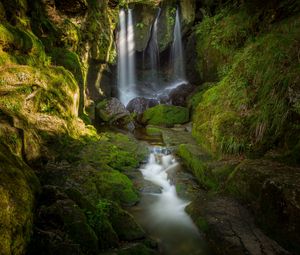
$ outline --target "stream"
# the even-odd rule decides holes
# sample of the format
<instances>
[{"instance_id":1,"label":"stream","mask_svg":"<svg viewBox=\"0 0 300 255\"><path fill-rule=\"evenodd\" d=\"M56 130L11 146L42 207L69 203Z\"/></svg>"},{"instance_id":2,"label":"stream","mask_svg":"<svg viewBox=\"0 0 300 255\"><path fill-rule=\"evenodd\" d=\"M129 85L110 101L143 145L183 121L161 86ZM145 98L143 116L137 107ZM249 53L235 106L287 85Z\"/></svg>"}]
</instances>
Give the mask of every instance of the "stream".
<instances>
[{"instance_id":1,"label":"stream","mask_svg":"<svg viewBox=\"0 0 300 255\"><path fill-rule=\"evenodd\" d=\"M131 212L150 237L158 241L158 245L160 254L169 255L212 255L213 253L209 251L208 246L202 234L197 228L190 217L185 211L186 206L190 203L187 197L180 197L177 191L183 184L182 180L188 180L194 178L184 171L181 165L176 159L174 155L165 147L152 145L150 148L150 154L146 163L139 168L142 175L140 182L141 190L141 199L140 203L132 208Z\"/></svg>"}]
</instances>

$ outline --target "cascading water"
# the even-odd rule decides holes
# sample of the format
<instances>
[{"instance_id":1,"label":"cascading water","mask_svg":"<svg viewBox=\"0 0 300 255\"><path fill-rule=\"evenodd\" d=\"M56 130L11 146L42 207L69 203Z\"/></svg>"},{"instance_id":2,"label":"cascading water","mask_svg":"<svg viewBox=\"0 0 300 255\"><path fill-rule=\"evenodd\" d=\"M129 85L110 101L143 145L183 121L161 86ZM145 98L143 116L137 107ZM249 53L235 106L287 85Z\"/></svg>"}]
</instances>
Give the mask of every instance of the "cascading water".
<instances>
[{"instance_id":1,"label":"cascading water","mask_svg":"<svg viewBox=\"0 0 300 255\"><path fill-rule=\"evenodd\" d=\"M129 8L127 18L126 20L126 12L122 9L119 14L119 19L120 27L118 41L118 82L119 98L122 103L126 105L132 98L136 97L135 89L136 81L135 58L135 49L134 32L134 28L132 15L132 11Z\"/></svg>"},{"instance_id":2,"label":"cascading water","mask_svg":"<svg viewBox=\"0 0 300 255\"><path fill-rule=\"evenodd\" d=\"M153 24L151 28L151 35L150 40L148 46L148 53L150 58L151 72L151 83L155 85L158 84L158 79L159 59L159 51L157 35L158 24L158 20L161 12L161 10L159 7L157 15Z\"/></svg>"},{"instance_id":3,"label":"cascading water","mask_svg":"<svg viewBox=\"0 0 300 255\"><path fill-rule=\"evenodd\" d=\"M179 9L177 8L176 12L176 16L174 30L173 37L174 37L172 46L171 59L171 63L173 64L173 68L172 83L174 84L185 83L186 81L185 71L184 58L182 43L181 26L180 22Z\"/></svg>"},{"instance_id":4,"label":"cascading water","mask_svg":"<svg viewBox=\"0 0 300 255\"><path fill-rule=\"evenodd\" d=\"M183 200L178 197L175 186L169 178L175 175L180 168L180 164L175 159L164 147L153 147L147 163L141 170L144 179L150 183L145 185L140 204L137 209L133 213L137 218L141 224L152 236L160 241L160 254L169 255L196 254L207 254L203 239L189 216L185 211L185 207L190 203Z\"/></svg>"}]
</instances>

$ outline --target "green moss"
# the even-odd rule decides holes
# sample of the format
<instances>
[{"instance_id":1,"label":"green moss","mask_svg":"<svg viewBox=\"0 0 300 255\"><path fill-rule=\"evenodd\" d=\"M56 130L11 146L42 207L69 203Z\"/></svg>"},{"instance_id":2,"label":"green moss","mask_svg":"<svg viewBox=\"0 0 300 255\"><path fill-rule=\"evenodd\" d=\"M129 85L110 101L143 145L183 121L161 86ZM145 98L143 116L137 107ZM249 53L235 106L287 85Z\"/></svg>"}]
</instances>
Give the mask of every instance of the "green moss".
<instances>
[{"instance_id":1,"label":"green moss","mask_svg":"<svg viewBox=\"0 0 300 255\"><path fill-rule=\"evenodd\" d=\"M115 170L105 171L99 172L94 180L98 190L99 194L104 198L119 202L123 204L135 204L139 199L138 193L133 186L132 182L129 180L127 176Z\"/></svg>"},{"instance_id":2,"label":"green moss","mask_svg":"<svg viewBox=\"0 0 300 255\"><path fill-rule=\"evenodd\" d=\"M187 108L177 106L167 105L158 105L147 109L143 114L142 118L142 122L145 124L158 125L164 125L171 126L175 124L180 124L188 122L189 118L189 112Z\"/></svg>"},{"instance_id":3,"label":"green moss","mask_svg":"<svg viewBox=\"0 0 300 255\"><path fill-rule=\"evenodd\" d=\"M207 232L209 230L209 226L207 221L206 219L202 217L198 217L196 223L196 224L200 230L204 231L202 232Z\"/></svg>"},{"instance_id":4,"label":"green moss","mask_svg":"<svg viewBox=\"0 0 300 255\"><path fill-rule=\"evenodd\" d=\"M108 140L103 140L99 142L88 144L83 150L81 154L81 158L83 162L89 162L95 166L101 168L107 166L114 169L124 172L131 171L137 168L140 162L145 158L148 151L147 148L128 136L120 134L108 134Z\"/></svg>"},{"instance_id":5,"label":"green moss","mask_svg":"<svg viewBox=\"0 0 300 255\"><path fill-rule=\"evenodd\" d=\"M178 151L178 155L182 158L184 162L187 166L190 171L194 174L200 184L204 187L210 189L216 190L218 185L218 184L213 176L211 175L210 170L207 164L208 159L209 159L207 155L203 154L199 154L198 150L195 146L183 144L179 146Z\"/></svg>"},{"instance_id":6,"label":"green moss","mask_svg":"<svg viewBox=\"0 0 300 255\"><path fill-rule=\"evenodd\" d=\"M1 252L4 254L23 254L31 235L33 220L33 209L35 201L35 196L39 189L39 181L31 169L17 157L11 154L9 149L0 144L0 173L1 171L0 178L0 234Z\"/></svg>"},{"instance_id":7,"label":"green moss","mask_svg":"<svg viewBox=\"0 0 300 255\"><path fill-rule=\"evenodd\" d=\"M109 222L109 217L111 209L112 203L108 200L100 200L97 204L95 210L93 211L86 211L86 213L88 220L89 225L92 227L96 234L98 238L98 243L100 248L104 249L105 248L109 248L118 246L118 237L112 226L110 220Z\"/></svg>"},{"instance_id":8,"label":"green moss","mask_svg":"<svg viewBox=\"0 0 300 255\"><path fill-rule=\"evenodd\" d=\"M152 136L161 136L162 134L162 132L160 128L153 126L148 125L146 128L146 131L147 135Z\"/></svg>"},{"instance_id":9,"label":"green moss","mask_svg":"<svg viewBox=\"0 0 300 255\"><path fill-rule=\"evenodd\" d=\"M62 48L54 48L48 53L51 57L51 62L56 65L60 65L64 67L72 73L76 79L78 83L83 83L83 79L82 66L80 62L80 60L77 54L76 53L66 49Z\"/></svg>"},{"instance_id":10,"label":"green moss","mask_svg":"<svg viewBox=\"0 0 300 255\"><path fill-rule=\"evenodd\" d=\"M286 144L292 148L292 144L287 144L286 136L290 133L294 134L300 128L294 121L297 115L297 104L288 104L289 98L294 98L298 89L294 82L299 71L299 67L295 58L296 42L300 40L297 32L299 28L299 17L294 17L288 20L273 25L269 33L259 36L254 40L246 40L241 44L231 49L234 54L231 60L231 64L225 73L221 76L221 81L200 94L197 107L193 119L193 134L199 143L203 144L209 151L235 154L239 153L257 151L261 153L279 144ZM221 22L225 26L215 25L219 28L230 29L230 22L227 28L225 20L236 17L227 13L227 17L219 17ZM227 31L222 31L226 35Z\"/></svg>"},{"instance_id":11,"label":"green moss","mask_svg":"<svg viewBox=\"0 0 300 255\"><path fill-rule=\"evenodd\" d=\"M197 179L198 182L205 188L214 191L221 191L224 187L238 163L239 161L227 159L229 160L222 160L224 161L214 159L208 154L200 150L198 146L190 144L181 144L178 149L178 155L182 158L184 163L187 167L187 169L193 173Z\"/></svg>"},{"instance_id":12,"label":"green moss","mask_svg":"<svg viewBox=\"0 0 300 255\"><path fill-rule=\"evenodd\" d=\"M0 39L0 45L3 51L8 51L11 56L10 59L15 61L20 64L24 64L33 66L42 65L49 65L49 60L46 55L44 49L43 45L41 42L31 31L12 26L9 24L5 23L5 25L1 24L0 27L1 34Z\"/></svg>"}]
</instances>

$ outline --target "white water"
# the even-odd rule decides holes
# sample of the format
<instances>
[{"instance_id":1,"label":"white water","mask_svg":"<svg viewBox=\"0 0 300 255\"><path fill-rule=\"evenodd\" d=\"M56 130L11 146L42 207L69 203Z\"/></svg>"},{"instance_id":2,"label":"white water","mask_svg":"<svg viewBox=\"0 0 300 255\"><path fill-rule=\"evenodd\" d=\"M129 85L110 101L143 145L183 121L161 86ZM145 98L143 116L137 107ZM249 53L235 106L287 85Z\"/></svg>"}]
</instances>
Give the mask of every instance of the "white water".
<instances>
[{"instance_id":1,"label":"white water","mask_svg":"<svg viewBox=\"0 0 300 255\"><path fill-rule=\"evenodd\" d=\"M161 10L159 7L157 15L153 24L151 28L151 35L148 47L148 53L150 57L151 73L151 82L156 85L158 83L158 79L159 61L159 51L157 35L158 24L158 20L161 12Z\"/></svg>"},{"instance_id":2,"label":"white water","mask_svg":"<svg viewBox=\"0 0 300 255\"><path fill-rule=\"evenodd\" d=\"M137 215L142 225L152 236L160 241L161 254L173 255L192 254L207 254L203 252L203 241L196 227L190 217L185 211L185 207L190 203L178 197L175 186L172 182L170 178L175 175L180 166L179 164L171 154L167 154L162 147L154 147L149 157L148 162L144 167L140 169L143 175L144 179L152 183L154 187L147 192L142 193L143 195L140 205L140 215ZM160 191L157 191L158 186Z\"/></svg>"},{"instance_id":3,"label":"white water","mask_svg":"<svg viewBox=\"0 0 300 255\"><path fill-rule=\"evenodd\" d=\"M126 105L132 98L136 97L135 89L136 81L135 55L134 27L132 15L132 11L130 8L127 13L122 9L119 14L119 21L120 27L118 41L118 82L119 98L122 103Z\"/></svg>"},{"instance_id":4,"label":"white water","mask_svg":"<svg viewBox=\"0 0 300 255\"><path fill-rule=\"evenodd\" d=\"M181 26L180 21L179 10L177 7L176 13L176 17L173 35L174 39L173 40L171 56L171 62L173 65L173 73L172 82L176 84L177 83L181 83L186 82L185 69L184 61L184 57L182 43Z\"/></svg>"}]
</instances>

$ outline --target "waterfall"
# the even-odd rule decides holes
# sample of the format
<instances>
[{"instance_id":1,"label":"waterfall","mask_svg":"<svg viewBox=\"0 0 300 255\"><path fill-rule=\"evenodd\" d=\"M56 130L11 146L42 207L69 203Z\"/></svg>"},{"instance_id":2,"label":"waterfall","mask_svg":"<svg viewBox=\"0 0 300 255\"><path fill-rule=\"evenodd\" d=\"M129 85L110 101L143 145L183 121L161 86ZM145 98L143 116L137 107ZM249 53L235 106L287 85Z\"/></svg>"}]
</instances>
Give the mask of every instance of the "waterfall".
<instances>
[{"instance_id":1,"label":"waterfall","mask_svg":"<svg viewBox=\"0 0 300 255\"><path fill-rule=\"evenodd\" d=\"M179 14L179 10L177 7L176 13L176 17L173 36L174 38L172 47L171 58L171 62L173 65L173 73L172 82L177 84L179 83L186 82L185 72L184 57L182 44L181 27Z\"/></svg>"},{"instance_id":2,"label":"waterfall","mask_svg":"<svg viewBox=\"0 0 300 255\"><path fill-rule=\"evenodd\" d=\"M120 27L118 39L118 82L119 98L122 103L126 105L132 98L136 97L135 89L136 81L135 58L134 28L132 14L132 10L129 9L126 16L126 12L122 9L119 14L119 19Z\"/></svg>"},{"instance_id":3,"label":"waterfall","mask_svg":"<svg viewBox=\"0 0 300 255\"><path fill-rule=\"evenodd\" d=\"M152 84L156 85L158 83L158 79L159 59L159 50L157 36L157 32L158 28L157 25L159 17L161 12L161 8L159 8L159 9L154 22L151 28L151 36L148 47L149 57L150 55L151 74L151 80Z\"/></svg>"}]
</instances>

